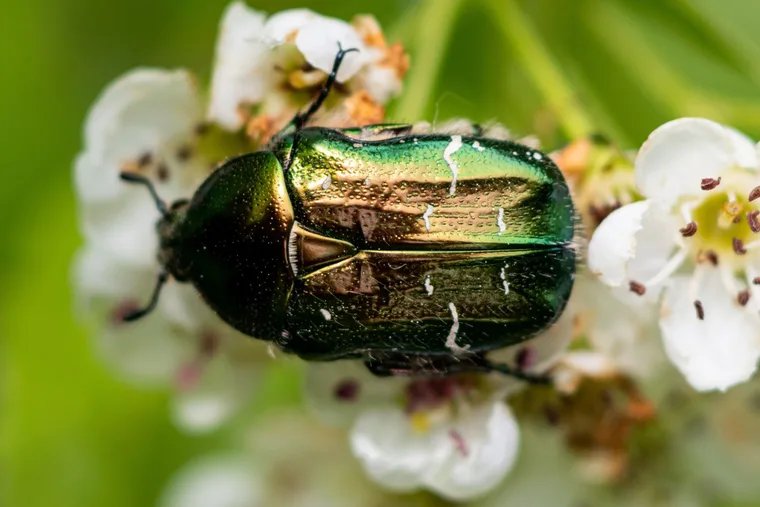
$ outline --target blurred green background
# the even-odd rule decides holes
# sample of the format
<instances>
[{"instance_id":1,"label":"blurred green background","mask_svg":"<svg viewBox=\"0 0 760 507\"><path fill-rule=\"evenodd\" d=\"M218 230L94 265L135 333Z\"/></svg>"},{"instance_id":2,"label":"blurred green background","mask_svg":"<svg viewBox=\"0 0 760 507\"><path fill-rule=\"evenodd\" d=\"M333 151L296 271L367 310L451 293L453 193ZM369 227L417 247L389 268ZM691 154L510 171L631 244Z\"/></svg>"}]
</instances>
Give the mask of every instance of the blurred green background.
<instances>
[{"instance_id":1,"label":"blurred green background","mask_svg":"<svg viewBox=\"0 0 760 507\"><path fill-rule=\"evenodd\" d=\"M209 76L218 21L227 0L32 0L4 3L0 20L0 110L2 114L0 162L4 175L0 191L0 506L151 506L168 477L190 457L216 445L225 445L224 435L190 438L173 429L167 419L167 394L136 390L115 380L93 355L89 337L73 317L68 265L79 244L70 163L80 147L82 122L90 104L107 83L134 66L189 67L205 79ZM521 134L538 133L550 149L573 136L598 130L628 147L637 147L656 126L676 116L701 115L729 123L753 136L760 136L760 2L752 0L544 0L455 0L346 2L339 0L249 0L250 6L271 12L303 6L346 19L359 12L374 13L391 37L405 42L413 57L405 95L391 107L390 120L416 120L464 116L479 121L497 119ZM279 385L275 377L257 403L261 407L277 401Z\"/></svg>"}]
</instances>

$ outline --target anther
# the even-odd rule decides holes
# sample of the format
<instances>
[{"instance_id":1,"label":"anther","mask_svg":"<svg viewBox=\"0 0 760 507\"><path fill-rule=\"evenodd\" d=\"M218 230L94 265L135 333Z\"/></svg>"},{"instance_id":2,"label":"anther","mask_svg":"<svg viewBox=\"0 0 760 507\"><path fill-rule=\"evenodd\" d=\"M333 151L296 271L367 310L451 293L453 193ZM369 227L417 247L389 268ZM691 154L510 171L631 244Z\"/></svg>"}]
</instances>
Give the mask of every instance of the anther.
<instances>
[{"instance_id":1,"label":"anther","mask_svg":"<svg viewBox=\"0 0 760 507\"><path fill-rule=\"evenodd\" d=\"M693 221L691 221L684 227L678 230L684 237L690 237L695 235L698 229L697 223Z\"/></svg>"},{"instance_id":2,"label":"anther","mask_svg":"<svg viewBox=\"0 0 760 507\"><path fill-rule=\"evenodd\" d=\"M177 159L182 162L186 161L190 158L192 154L192 150L190 146L186 145L184 145L177 150L176 155Z\"/></svg>"},{"instance_id":3,"label":"anther","mask_svg":"<svg viewBox=\"0 0 760 507\"><path fill-rule=\"evenodd\" d=\"M165 164L161 163L157 168L157 177L159 181L164 182L168 180L169 176L169 172L168 168Z\"/></svg>"},{"instance_id":4,"label":"anther","mask_svg":"<svg viewBox=\"0 0 760 507\"><path fill-rule=\"evenodd\" d=\"M750 291L746 289L741 291L740 291L737 296L737 302L742 306L746 306L750 298Z\"/></svg>"},{"instance_id":5,"label":"anther","mask_svg":"<svg viewBox=\"0 0 760 507\"><path fill-rule=\"evenodd\" d=\"M721 176L716 179L712 178L703 178L701 181L701 189L706 191L711 190L715 188L719 185L721 181Z\"/></svg>"},{"instance_id":6,"label":"anther","mask_svg":"<svg viewBox=\"0 0 760 507\"><path fill-rule=\"evenodd\" d=\"M704 316L705 316L703 304L699 300L695 300L694 302L694 306L696 310L697 316L699 320L704 320Z\"/></svg>"},{"instance_id":7,"label":"anther","mask_svg":"<svg viewBox=\"0 0 760 507\"><path fill-rule=\"evenodd\" d=\"M151 153L149 152L144 152L137 160L137 164L140 168L144 168L152 163L153 157Z\"/></svg>"},{"instance_id":8,"label":"anther","mask_svg":"<svg viewBox=\"0 0 760 507\"><path fill-rule=\"evenodd\" d=\"M198 123L195 127L194 131L196 135L201 136L205 135L209 130L210 129L209 124L205 122Z\"/></svg>"},{"instance_id":9,"label":"anther","mask_svg":"<svg viewBox=\"0 0 760 507\"><path fill-rule=\"evenodd\" d=\"M752 282L755 285L760 285L760 276L756 277L755 277Z\"/></svg>"},{"instance_id":10,"label":"anther","mask_svg":"<svg viewBox=\"0 0 760 507\"><path fill-rule=\"evenodd\" d=\"M711 263L713 266L717 266L719 262L719 258L717 254L714 250L707 250L705 251L699 251L697 255L697 262L702 263L706 261Z\"/></svg>"},{"instance_id":11,"label":"anther","mask_svg":"<svg viewBox=\"0 0 760 507\"><path fill-rule=\"evenodd\" d=\"M732 240L732 244L734 252L738 255L742 255L746 254L747 250L745 249L744 244L742 240L738 238L733 238Z\"/></svg>"},{"instance_id":12,"label":"anther","mask_svg":"<svg viewBox=\"0 0 760 507\"><path fill-rule=\"evenodd\" d=\"M346 379L342 381L335 387L334 394L339 401L352 402L357 399L359 392L359 386L358 382L352 379Z\"/></svg>"},{"instance_id":13,"label":"anther","mask_svg":"<svg viewBox=\"0 0 760 507\"><path fill-rule=\"evenodd\" d=\"M759 198L760 198L760 186L756 186L750 193L748 199L751 202Z\"/></svg>"},{"instance_id":14,"label":"anther","mask_svg":"<svg viewBox=\"0 0 760 507\"><path fill-rule=\"evenodd\" d=\"M732 222L735 224L739 224L741 221L741 217L739 216L737 216L733 218Z\"/></svg>"},{"instance_id":15,"label":"anther","mask_svg":"<svg viewBox=\"0 0 760 507\"><path fill-rule=\"evenodd\" d=\"M629 284L630 291L640 296L643 296L646 292L646 286L641 283L634 281L630 281Z\"/></svg>"},{"instance_id":16,"label":"anther","mask_svg":"<svg viewBox=\"0 0 760 507\"><path fill-rule=\"evenodd\" d=\"M760 233L760 219L757 218L760 214L760 210L755 210L747 213L747 220L751 230L755 233Z\"/></svg>"}]
</instances>

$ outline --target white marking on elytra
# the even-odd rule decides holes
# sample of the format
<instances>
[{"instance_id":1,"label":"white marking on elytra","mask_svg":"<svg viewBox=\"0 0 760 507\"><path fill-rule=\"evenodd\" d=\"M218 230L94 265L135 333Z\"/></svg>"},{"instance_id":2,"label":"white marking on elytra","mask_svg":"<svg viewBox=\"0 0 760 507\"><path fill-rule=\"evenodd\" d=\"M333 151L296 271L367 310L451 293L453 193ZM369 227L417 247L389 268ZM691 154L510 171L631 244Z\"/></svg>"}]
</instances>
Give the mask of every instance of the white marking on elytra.
<instances>
[{"instance_id":1,"label":"white marking on elytra","mask_svg":"<svg viewBox=\"0 0 760 507\"><path fill-rule=\"evenodd\" d=\"M505 265L505 267L501 268L500 275L504 289L504 293L505 295L509 294L509 284L507 280L506 279L506 272L505 270L508 265Z\"/></svg>"},{"instance_id":2,"label":"white marking on elytra","mask_svg":"<svg viewBox=\"0 0 760 507\"><path fill-rule=\"evenodd\" d=\"M363 147L363 144L361 143L353 143L353 147L355 148L359 148Z\"/></svg>"},{"instance_id":3,"label":"white marking on elytra","mask_svg":"<svg viewBox=\"0 0 760 507\"><path fill-rule=\"evenodd\" d=\"M326 321L330 321L332 319L332 315L331 314L328 310L324 309L320 309L320 311Z\"/></svg>"},{"instance_id":4,"label":"white marking on elytra","mask_svg":"<svg viewBox=\"0 0 760 507\"><path fill-rule=\"evenodd\" d=\"M481 152L485 151L485 147L481 146L479 142L478 141L474 141L472 145L473 148Z\"/></svg>"},{"instance_id":5,"label":"white marking on elytra","mask_svg":"<svg viewBox=\"0 0 760 507\"><path fill-rule=\"evenodd\" d=\"M501 206L499 209L498 207L497 225L499 229L499 233L497 234L501 235L505 232L506 228L506 225L503 219L504 219L504 210Z\"/></svg>"},{"instance_id":6,"label":"white marking on elytra","mask_svg":"<svg viewBox=\"0 0 760 507\"><path fill-rule=\"evenodd\" d=\"M424 221L427 231L431 230L430 220L429 220L432 215L434 212L434 207L431 205L427 205L427 210L423 213L422 217Z\"/></svg>"},{"instance_id":7,"label":"white marking on elytra","mask_svg":"<svg viewBox=\"0 0 760 507\"><path fill-rule=\"evenodd\" d=\"M542 154L538 153L539 152L534 152L533 155L532 155L535 160L542 160L543 157Z\"/></svg>"},{"instance_id":8,"label":"white marking on elytra","mask_svg":"<svg viewBox=\"0 0 760 507\"><path fill-rule=\"evenodd\" d=\"M297 235L295 230L297 223L294 222L294 224L290 231L287 248L288 257L291 269L294 275L298 277L298 252Z\"/></svg>"},{"instance_id":9,"label":"white marking on elytra","mask_svg":"<svg viewBox=\"0 0 760 507\"><path fill-rule=\"evenodd\" d=\"M413 141L415 145L417 145L419 140L417 139L419 138L414 138Z\"/></svg>"},{"instance_id":10,"label":"white marking on elytra","mask_svg":"<svg viewBox=\"0 0 760 507\"><path fill-rule=\"evenodd\" d=\"M325 190L329 189L331 185L331 175L328 174L323 181L321 185L322 189Z\"/></svg>"},{"instance_id":11,"label":"white marking on elytra","mask_svg":"<svg viewBox=\"0 0 760 507\"><path fill-rule=\"evenodd\" d=\"M462 135L453 135L450 142L447 146L444 151L443 157L449 166L453 174L453 178L450 187L450 195L455 195L457 180L459 172L457 163L452 159L452 155L458 151L462 146Z\"/></svg>"},{"instance_id":12,"label":"white marking on elytra","mask_svg":"<svg viewBox=\"0 0 760 507\"><path fill-rule=\"evenodd\" d=\"M469 344L463 347L457 345L456 341L457 335L459 328L459 323L458 314L455 305L450 301L449 307L453 321L453 323L446 341L445 346L455 353L461 353L466 351L470 348Z\"/></svg>"},{"instance_id":13,"label":"white marking on elytra","mask_svg":"<svg viewBox=\"0 0 760 507\"><path fill-rule=\"evenodd\" d=\"M424 286L429 296L433 294L434 288L434 287L431 282L431 277L427 274L424 284Z\"/></svg>"},{"instance_id":14,"label":"white marking on elytra","mask_svg":"<svg viewBox=\"0 0 760 507\"><path fill-rule=\"evenodd\" d=\"M364 181L364 185L369 186L370 184L371 183L369 178L366 178Z\"/></svg>"}]
</instances>

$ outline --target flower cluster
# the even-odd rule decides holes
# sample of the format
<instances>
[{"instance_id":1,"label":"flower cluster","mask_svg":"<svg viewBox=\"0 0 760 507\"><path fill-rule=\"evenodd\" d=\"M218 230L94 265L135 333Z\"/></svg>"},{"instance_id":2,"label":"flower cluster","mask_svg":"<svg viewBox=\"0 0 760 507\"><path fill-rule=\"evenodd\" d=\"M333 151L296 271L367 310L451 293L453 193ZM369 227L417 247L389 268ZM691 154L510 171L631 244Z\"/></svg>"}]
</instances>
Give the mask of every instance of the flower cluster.
<instances>
[{"instance_id":1,"label":"flower cluster","mask_svg":"<svg viewBox=\"0 0 760 507\"><path fill-rule=\"evenodd\" d=\"M445 376L374 377L360 360L305 364L305 402L328 428L298 412L262 414L239 452L200 460L178 475L162 499L163 506L304 505L426 505L483 498L483 505L521 504L544 470L606 482L624 482L637 458L630 445L644 429L680 432L684 426L660 416L658 409L669 401L649 399L651 379L667 374L668 359L697 391L724 390L750 379L760 356L760 160L754 143L731 128L703 119L675 119L655 130L637 153L623 152L601 138L577 140L552 156L568 180L588 236L587 267L578 267L574 292L561 319L531 341L488 353L487 360L517 372L517 379L497 373L458 373ZM119 180L122 172L148 179L165 202L190 198L201 183L228 157L261 149L323 90L339 47L351 48L337 74L337 87L311 121L319 126L352 127L383 122L386 102L399 94L410 62L402 45L387 42L374 17L358 15L349 23L299 8L268 16L235 1L222 16L210 89L202 94L192 75L184 70L136 69L107 87L90 112L84 128L84 149L74 162L84 248L76 257L74 277L82 315L98 329L97 351L124 379L141 384L173 388L172 412L176 424L187 431L210 431L238 413L251 399L275 351L225 325L190 285L168 282L154 311L142 321L126 323L125 318L144 306L160 273L155 225L160 216L149 193ZM462 134L507 140L509 133L496 124L482 129L462 120L434 128L424 122L413 125L412 133L448 132L461 145ZM597 496L581 485L561 500L546 492L547 504L578 505ZM711 439L721 441L720 421L709 420ZM532 386L524 379L548 380L550 385ZM733 410L730 396L719 402ZM313 465L329 456L329 466ZM693 392L682 395L695 405ZM535 147L533 138L518 141Z\"/></svg>"}]
</instances>

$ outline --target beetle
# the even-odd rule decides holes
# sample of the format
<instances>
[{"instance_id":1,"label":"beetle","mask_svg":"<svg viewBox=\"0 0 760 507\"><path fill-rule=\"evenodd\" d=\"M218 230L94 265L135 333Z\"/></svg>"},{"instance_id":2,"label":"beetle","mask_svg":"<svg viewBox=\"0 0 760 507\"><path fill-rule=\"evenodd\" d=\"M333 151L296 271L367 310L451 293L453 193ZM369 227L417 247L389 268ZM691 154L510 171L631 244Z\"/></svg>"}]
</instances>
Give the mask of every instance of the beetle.
<instances>
[{"instance_id":1,"label":"beetle","mask_svg":"<svg viewBox=\"0 0 760 507\"><path fill-rule=\"evenodd\" d=\"M547 155L518 143L473 135L415 134L411 125L382 124L344 130L304 126L328 95L347 51L339 47L331 73L317 100L271 140L267 149L229 159L211 174L189 200L177 201L167 208L147 178L131 173L122 173L122 180L147 186L163 215L157 223L161 271L149 304L123 317L127 322L142 318L156 306L161 288L168 279L192 283L209 306L229 325L249 336L275 343L284 351L314 362L361 358L374 375L446 375L467 371L498 371L528 380L541 381L517 368L489 361L486 352L526 341L551 326L564 310L572 288L576 265L574 208L564 177Z\"/></svg>"}]
</instances>

